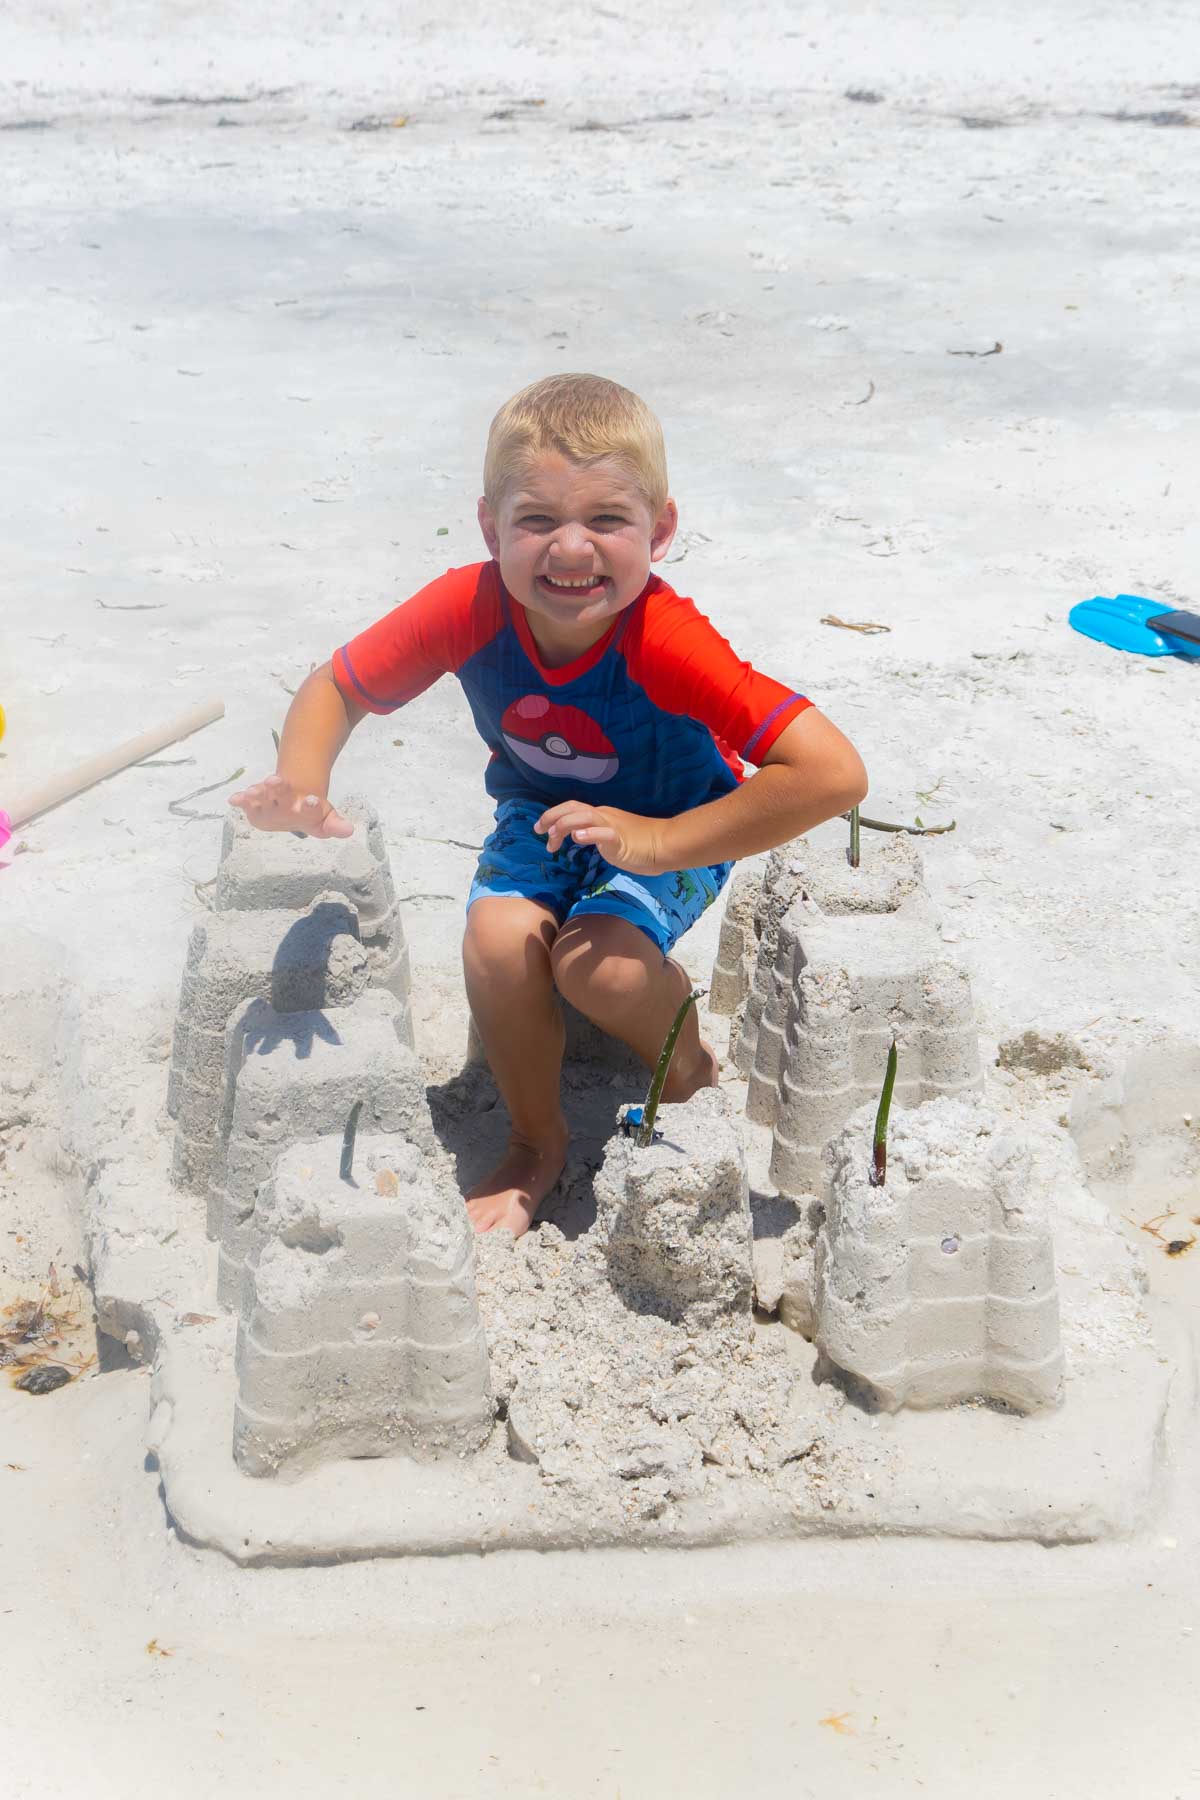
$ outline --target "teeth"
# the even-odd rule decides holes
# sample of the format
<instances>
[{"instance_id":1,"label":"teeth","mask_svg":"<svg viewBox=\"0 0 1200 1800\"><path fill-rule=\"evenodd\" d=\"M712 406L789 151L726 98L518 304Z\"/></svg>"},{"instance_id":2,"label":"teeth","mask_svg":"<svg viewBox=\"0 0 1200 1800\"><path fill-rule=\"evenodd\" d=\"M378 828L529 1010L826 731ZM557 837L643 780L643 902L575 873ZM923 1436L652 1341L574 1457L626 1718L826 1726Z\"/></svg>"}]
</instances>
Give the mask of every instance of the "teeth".
<instances>
[{"instance_id":1,"label":"teeth","mask_svg":"<svg viewBox=\"0 0 1200 1800\"><path fill-rule=\"evenodd\" d=\"M545 577L553 586L574 589L586 589L596 585L599 578L587 578L575 581L552 577Z\"/></svg>"}]
</instances>

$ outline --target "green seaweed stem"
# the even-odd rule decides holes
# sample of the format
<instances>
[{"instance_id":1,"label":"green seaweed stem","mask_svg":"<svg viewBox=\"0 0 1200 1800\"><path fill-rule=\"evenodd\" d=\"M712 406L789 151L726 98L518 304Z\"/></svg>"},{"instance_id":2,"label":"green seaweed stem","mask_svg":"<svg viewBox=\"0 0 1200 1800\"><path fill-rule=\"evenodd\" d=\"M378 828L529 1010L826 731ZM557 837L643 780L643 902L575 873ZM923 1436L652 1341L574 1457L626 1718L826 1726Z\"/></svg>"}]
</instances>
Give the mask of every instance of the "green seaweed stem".
<instances>
[{"instance_id":1,"label":"green seaweed stem","mask_svg":"<svg viewBox=\"0 0 1200 1800\"><path fill-rule=\"evenodd\" d=\"M680 1005L663 1045L650 1085L641 1123L635 1141L639 1148L649 1147L653 1142L653 1129L660 1099L676 1044L689 1008L699 1000L701 990L695 988Z\"/></svg>"},{"instance_id":2,"label":"green seaweed stem","mask_svg":"<svg viewBox=\"0 0 1200 1800\"><path fill-rule=\"evenodd\" d=\"M885 1184L887 1159L887 1133L890 1110L898 1063L897 1043L894 1037L888 1055L884 1081L875 1123L873 1139L873 1163L869 1178L871 1186L881 1187Z\"/></svg>"},{"instance_id":3,"label":"green seaweed stem","mask_svg":"<svg viewBox=\"0 0 1200 1800\"><path fill-rule=\"evenodd\" d=\"M857 869L860 865L861 849L860 826L860 813L859 806L854 806L848 814L850 829L849 863L852 868Z\"/></svg>"}]
</instances>

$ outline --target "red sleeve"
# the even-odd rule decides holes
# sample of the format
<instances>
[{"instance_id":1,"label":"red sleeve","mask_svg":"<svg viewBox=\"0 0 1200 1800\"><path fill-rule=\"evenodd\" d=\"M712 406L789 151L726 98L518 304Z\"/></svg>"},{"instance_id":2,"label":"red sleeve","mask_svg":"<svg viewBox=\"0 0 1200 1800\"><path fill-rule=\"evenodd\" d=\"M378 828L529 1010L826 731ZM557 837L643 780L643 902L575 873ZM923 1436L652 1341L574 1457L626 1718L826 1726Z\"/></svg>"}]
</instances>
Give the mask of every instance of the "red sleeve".
<instances>
[{"instance_id":1,"label":"red sleeve","mask_svg":"<svg viewBox=\"0 0 1200 1800\"><path fill-rule=\"evenodd\" d=\"M339 649L331 657L334 679L345 696L374 713L388 713L412 700L445 673L455 672L502 628L502 606L494 562L449 570Z\"/></svg>"},{"instance_id":2,"label":"red sleeve","mask_svg":"<svg viewBox=\"0 0 1200 1800\"><path fill-rule=\"evenodd\" d=\"M731 646L691 601L661 582L635 610L622 645L630 673L657 706L668 712L697 719L736 755L759 764L787 725L812 704L805 696L765 675L737 656Z\"/></svg>"}]
</instances>

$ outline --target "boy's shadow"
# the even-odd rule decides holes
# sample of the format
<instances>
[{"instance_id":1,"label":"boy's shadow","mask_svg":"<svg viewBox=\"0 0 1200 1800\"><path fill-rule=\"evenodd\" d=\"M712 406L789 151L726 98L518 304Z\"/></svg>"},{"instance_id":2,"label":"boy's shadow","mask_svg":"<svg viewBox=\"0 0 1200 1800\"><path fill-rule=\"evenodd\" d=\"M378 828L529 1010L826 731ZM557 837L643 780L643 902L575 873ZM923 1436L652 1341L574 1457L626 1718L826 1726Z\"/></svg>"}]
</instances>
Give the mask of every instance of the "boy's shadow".
<instances>
[{"instance_id":1,"label":"boy's shadow","mask_svg":"<svg viewBox=\"0 0 1200 1800\"><path fill-rule=\"evenodd\" d=\"M570 1239L578 1238L595 1224L594 1180L623 1104L643 1102L651 1073L622 1045L604 1037L591 1024L567 1008L567 1047L562 1074L562 1100L572 1137L567 1165L556 1187L538 1213L536 1224L551 1222ZM506 1146L510 1120L485 1060L476 1060L473 1044L463 1069L447 1081L427 1088L435 1133L455 1161L457 1182L464 1193L498 1163Z\"/></svg>"}]
</instances>

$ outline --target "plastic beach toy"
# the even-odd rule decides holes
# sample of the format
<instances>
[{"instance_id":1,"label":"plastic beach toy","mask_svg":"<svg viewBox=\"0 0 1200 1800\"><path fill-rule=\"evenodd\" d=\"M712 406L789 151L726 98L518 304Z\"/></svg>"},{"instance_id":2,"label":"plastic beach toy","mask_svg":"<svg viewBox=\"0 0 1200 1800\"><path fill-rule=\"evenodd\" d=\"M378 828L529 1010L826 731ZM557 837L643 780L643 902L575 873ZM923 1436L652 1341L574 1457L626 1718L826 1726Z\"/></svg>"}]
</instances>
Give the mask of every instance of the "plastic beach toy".
<instances>
[{"instance_id":1,"label":"plastic beach toy","mask_svg":"<svg viewBox=\"0 0 1200 1800\"><path fill-rule=\"evenodd\" d=\"M1127 593L1112 597L1097 596L1073 606L1068 616L1069 625L1082 634L1120 650L1150 656L1178 655L1200 659L1200 614L1172 611L1158 602Z\"/></svg>"}]
</instances>

